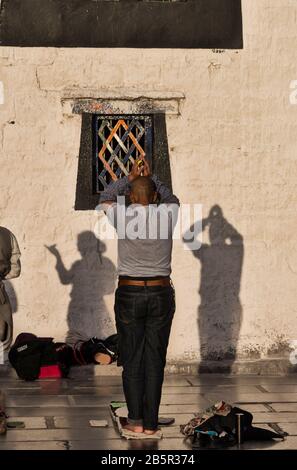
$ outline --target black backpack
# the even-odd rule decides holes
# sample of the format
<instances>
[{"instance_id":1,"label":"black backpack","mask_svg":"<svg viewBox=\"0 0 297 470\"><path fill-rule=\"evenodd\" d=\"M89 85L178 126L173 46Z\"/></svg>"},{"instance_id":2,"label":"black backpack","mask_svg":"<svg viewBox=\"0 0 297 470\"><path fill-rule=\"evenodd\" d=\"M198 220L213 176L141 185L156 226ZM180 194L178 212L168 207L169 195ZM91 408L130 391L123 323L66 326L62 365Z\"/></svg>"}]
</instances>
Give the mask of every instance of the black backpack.
<instances>
[{"instance_id":1,"label":"black backpack","mask_svg":"<svg viewBox=\"0 0 297 470\"><path fill-rule=\"evenodd\" d=\"M21 333L17 338L8 355L9 361L16 371L19 378L24 380L31 381L38 379L41 367L45 366L58 365L64 378L68 375L69 369L65 363L60 363L56 347L62 343L54 343L52 338L40 338L33 334L29 333Z\"/></svg>"}]
</instances>

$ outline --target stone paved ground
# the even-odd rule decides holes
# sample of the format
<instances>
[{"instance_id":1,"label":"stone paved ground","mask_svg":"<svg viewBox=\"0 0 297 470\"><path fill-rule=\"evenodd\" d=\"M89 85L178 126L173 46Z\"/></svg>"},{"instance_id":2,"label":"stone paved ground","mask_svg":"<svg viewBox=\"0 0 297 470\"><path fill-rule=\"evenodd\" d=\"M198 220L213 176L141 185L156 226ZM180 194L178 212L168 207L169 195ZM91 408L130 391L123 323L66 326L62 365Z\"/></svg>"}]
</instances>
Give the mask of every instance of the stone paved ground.
<instances>
[{"instance_id":1,"label":"stone paved ground","mask_svg":"<svg viewBox=\"0 0 297 470\"><path fill-rule=\"evenodd\" d=\"M293 375L282 377L260 376L238 376L216 375L189 376L173 375L166 376L163 392L160 414L164 416L174 416L176 421L174 426L163 428L164 438L160 441L127 441L120 438L113 426L108 409L108 404L111 399L119 400L123 399L120 376L75 377L71 379L30 382L23 382L8 374L0 374L0 387L7 395L6 410L12 421L20 420L25 422L25 429L9 430L6 436L0 436L0 450L9 449L53 449L57 450L80 449L158 449L179 450L189 448L179 431L179 425L187 422L195 412L203 409L210 404L221 399L238 404L254 414L254 423L274 429L278 426L290 434L283 442L267 443L260 445L256 443L246 443L241 447L251 449L297 449L297 377ZM92 419L107 419L109 424L108 429L91 428L88 421Z\"/></svg>"}]
</instances>

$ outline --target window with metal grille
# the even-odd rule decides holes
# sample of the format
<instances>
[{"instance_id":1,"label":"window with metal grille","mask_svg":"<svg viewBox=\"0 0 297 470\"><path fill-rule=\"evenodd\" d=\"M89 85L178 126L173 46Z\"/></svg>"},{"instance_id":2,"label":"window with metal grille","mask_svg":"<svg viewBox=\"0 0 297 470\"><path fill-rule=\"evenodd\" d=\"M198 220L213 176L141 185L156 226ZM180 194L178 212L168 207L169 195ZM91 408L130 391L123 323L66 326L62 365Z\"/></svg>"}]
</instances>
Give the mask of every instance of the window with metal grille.
<instances>
[{"instance_id":1,"label":"window with metal grille","mask_svg":"<svg viewBox=\"0 0 297 470\"><path fill-rule=\"evenodd\" d=\"M149 114L149 109L147 114L100 115L89 113L82 113L81 131L75 200L74 210L94 210L100 199L99 195L109 182L122 177L129 172L134 160L144 154L151 166L152 171L171 189L171 177L165 113L159 113Z\"/></svg>"},{"instance_id":2,"label":"window with metal grille","mask_svg":"<svg viewBox=\"0 0 297 470\"><path fill-rule=\"evenodd\" d=\"M153 131L152 116L146 115L103 115L105 116L95 115L93 124L94 140L94 156L93 171L94 193L99 193L105 189L109 183L129 174L135 160L145 156L149 164L152 165Z\"/></svg>"}]
</instances>

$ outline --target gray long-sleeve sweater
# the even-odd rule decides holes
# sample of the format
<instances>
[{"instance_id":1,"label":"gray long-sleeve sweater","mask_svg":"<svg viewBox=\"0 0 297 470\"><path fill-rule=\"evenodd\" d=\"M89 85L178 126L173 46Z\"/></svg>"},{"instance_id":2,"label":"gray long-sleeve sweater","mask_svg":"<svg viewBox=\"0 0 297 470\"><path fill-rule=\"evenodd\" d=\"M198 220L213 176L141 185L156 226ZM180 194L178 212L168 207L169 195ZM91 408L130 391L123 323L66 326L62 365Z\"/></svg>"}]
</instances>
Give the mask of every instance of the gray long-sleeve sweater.
<instances>
[{"instance_id":1,"label":"gray long-sleeve sweater","mask_svg":"<svg viewBox=\"0 0 297 470\"><path fill-rule=\"evenodd\" d=\"M118 239L118 274L122 276L137 277L145 277L169 276L171 271L172 237L178 214L179 200L155 175L152 178L156 186L156 190L159 196L159 206L153 204L146 206L134 205L127 207L123 204L118 204L117 200L118 196L127 196L130 188L128 178L125 177L109 185L101 195L100 202L110 222L117 229ZM112 203L104 208L104 205L107 201Z\"/></svg>"}]
</instances>

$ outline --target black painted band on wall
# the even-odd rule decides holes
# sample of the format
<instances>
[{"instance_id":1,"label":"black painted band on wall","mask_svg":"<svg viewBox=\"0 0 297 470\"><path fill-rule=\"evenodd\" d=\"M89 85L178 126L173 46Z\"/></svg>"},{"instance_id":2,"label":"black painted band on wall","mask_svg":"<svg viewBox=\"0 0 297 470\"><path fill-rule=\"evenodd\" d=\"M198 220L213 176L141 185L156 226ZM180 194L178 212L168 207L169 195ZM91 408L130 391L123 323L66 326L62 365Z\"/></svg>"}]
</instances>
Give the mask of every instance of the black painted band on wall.
<instances>
[{"instance_id":1,"label":"black painted band on wall","mask_svg":"<svg viewBox=\"0 0 297 470\"><path fill-rule=\"evenodd\" d=\"M243 48L241 0L185 0L181 1L135 0L2 0L0 16L0 45L36 47L40 46L57 47L119 47L142 48L201 48L238 49Z\"/></svg>"}]
</instances>

